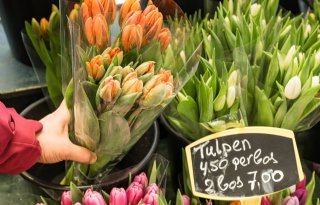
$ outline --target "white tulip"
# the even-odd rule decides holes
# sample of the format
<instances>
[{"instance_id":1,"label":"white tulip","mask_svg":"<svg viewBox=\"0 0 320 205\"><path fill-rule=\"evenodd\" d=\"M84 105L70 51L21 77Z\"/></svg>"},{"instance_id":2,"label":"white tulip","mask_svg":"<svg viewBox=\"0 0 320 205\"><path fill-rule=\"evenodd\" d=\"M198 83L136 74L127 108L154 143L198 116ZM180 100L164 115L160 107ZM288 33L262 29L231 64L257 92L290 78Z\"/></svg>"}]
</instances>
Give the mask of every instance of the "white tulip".
<instances>
[{"instance_id":1,"label":"white tulip","mask_svg":"<svg viewBox=\"0 0 320 205\"><path fill-rule=\"evenodd\" d=\"M315 55L315 66L318 66L320 63L320 51L317 51Z\"/></svg>"},{"instance_id":2,"label":"white tulip","mask_svg":"<svg viewBox=\"0 0 320 205\"><path fill-rule=\"evenodd\" d=\"M236 90L234 86L232 86L228 88L227 99L227 105L229 109L233 104L235 100L236 94Z\"/></svg>"},{"instance_id":3,"label":"white tulip","mask_svg":"<svg viewBox=\"0 0 320 205\"><path fill-rule=\"evenodd\" d=\"M238 75L237 71L233 71L230 75L228 79L228 87L235 86L237 82L238 76Z\"/></svg>"},{"instance_id":4,"label":"white tulip","mask_svg":"<svg viewBox=\"0 0 320 205\"><path fill-rule=\"evenodd\" d=\"M214 105L214 110L217 111L217 112L222 110L225 104L226 100L226 96L224 95L222 96L217 96L219 97L215 99L214 103L213 107Z\"/></svg>"},{"instance_id":5,"label":"white tulip","mask_svg":"<svg viewBox=\"0 0 320 205\"><path fill-rule=\"evenodd\" d=\"M312 83L311 87L315 87L315 86L319 85L320 80L319 77L320 76L313 76L312 79Z\"/></svg>"},{"instance_id":6,"label":"white tulip","mask_svg":"<svg viewBox=\"0 0 320 205\"><path fill-rule=\"evenodd\" d=\"M285 57L282 67L283 67L286 71L289 66L293 58L295 51L296 53L296 48L294 44L289 50L286 56Z\"/></svg>"},{"instance_id":7,"label":"white tulip","mask_svg":"<svg viewBox=\"0 0 320 205\"><path fill-rule=\"evenodd\" d=\"M261 5L256 3L254 3L253 5L252 3L250 10L251 16L255 17L260 11L261 9Z\"/></svg>"},{"instance_id":8,"label":"white tulip","mask_svg":"<svg viewBox=\"0 0 320 205\"><path fill-rule=\"evenodd\" d=\"M184 51L183 49L180 53L180 56L184 64L185 62L186 64L186 56Z\"/></svg>"},{"instance_id":9,"label":"white tulip","mask_svg":"<svg viewBox=\"0 0 320 205\"><path fill-rule=\"evenodd\" d=\"M307 24L305 30L304 35L304 39L306 39L311 31L311 27L310 24Z\"/></svg>"},{"instance_id":10,"label":"white tulip","mask_svg":"<svg viewBox=\"0 0 320 205\"><path fill-rule=\"evenodd\" d=\"M295 76L291 78L285 87L284 91L286 98L291 99L291 100L295 99L300 95L301 89L301 81L299 77L297 76Z\"/></svg>"}]
</instances>

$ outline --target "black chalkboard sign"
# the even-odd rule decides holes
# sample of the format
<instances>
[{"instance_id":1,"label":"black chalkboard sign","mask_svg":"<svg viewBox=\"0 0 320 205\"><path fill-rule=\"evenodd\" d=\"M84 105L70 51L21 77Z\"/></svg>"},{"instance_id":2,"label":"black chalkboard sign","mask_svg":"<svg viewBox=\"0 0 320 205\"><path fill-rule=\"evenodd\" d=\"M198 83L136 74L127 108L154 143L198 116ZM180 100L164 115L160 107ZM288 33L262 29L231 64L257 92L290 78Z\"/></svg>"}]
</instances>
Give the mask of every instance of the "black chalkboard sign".
<instances>
[{"instance_id":1,"label":"black chalkboard sign","mask_svg":"<svg viewBox=\"0 0 320 205\"><path fill-rule=\"evenodd\" d=\"M246 197L252 197L266 195L282 190L291 186L303 179L303 174L293 132L289 130L269 127L248 127L228 130L211 135L201 139L191 144L186 147L187 158L193 192L194 195L200 197L221 200L241 200Z\"/></svg>"}]
</instances>

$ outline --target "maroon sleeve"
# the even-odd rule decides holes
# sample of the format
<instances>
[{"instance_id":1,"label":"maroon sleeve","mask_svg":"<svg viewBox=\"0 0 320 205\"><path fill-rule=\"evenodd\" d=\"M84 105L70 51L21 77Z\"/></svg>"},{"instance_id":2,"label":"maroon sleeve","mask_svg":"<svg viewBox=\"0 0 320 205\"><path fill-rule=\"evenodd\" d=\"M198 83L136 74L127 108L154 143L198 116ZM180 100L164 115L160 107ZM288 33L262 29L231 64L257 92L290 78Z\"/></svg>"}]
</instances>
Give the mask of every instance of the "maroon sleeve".
<instances>
[{"instance_id":1,"label":"maroon sleeve","mask_svg":"<svg viewBox=\"0 0 320 205\"><path fill-rule=\"evenodd\" d=\"M36 133L42 129L42 125L40 122L26 119L19 115L15 110L10 108L6 108L3 103L0 102L0 173L18 174L28 169L37 162L40 156L41 152L40 144L36 138Z\"/></svg>"}]
</instances>

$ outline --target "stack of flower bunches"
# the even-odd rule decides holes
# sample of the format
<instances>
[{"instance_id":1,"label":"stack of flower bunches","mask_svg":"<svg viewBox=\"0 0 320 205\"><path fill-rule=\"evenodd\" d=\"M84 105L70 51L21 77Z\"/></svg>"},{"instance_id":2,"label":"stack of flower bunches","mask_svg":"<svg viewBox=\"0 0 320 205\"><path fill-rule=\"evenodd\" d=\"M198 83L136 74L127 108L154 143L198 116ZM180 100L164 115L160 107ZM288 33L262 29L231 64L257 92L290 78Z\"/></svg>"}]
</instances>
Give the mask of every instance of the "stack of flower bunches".
<instances>
[{"instance_id":1,"label":"stack of flower bunches","mask_svg":"<svg viewBox=\"0 0 320 205\"><path fill-rule=\"evenodd\" d=\"M229 1L225 0L218 8L213 19L204 19L194 27L198 35L203 36L204 44L204 50L197 76L186 86L174 103L178 114L169 109L169 120L176 129L192 139L204 136L205 132L193 131L187 128L192 123L196 126L195 122L199 122L211 131L219 131L219 129L213 129L217 124L221 124L223 129L228 128L227 123L231 126L237 126L230 118L237 108L241 107L241 114L248 125L272 126L290 129L295 131L307 129L318 121L320 100L317 96L319 91L320 53L319 29L318 22L310 24L308 19L304 19L302 15L291 18L290 13L284 15L278 8L278 0L267 1L263 0L255 3L249 1ZM233 95L233 82L237 82L235 88L240 85L241 89L236 89ZM190 108L188 113L181 108L186 106ZM224 115L226 120L217 120Z\"/></svg>"}]
</instances>

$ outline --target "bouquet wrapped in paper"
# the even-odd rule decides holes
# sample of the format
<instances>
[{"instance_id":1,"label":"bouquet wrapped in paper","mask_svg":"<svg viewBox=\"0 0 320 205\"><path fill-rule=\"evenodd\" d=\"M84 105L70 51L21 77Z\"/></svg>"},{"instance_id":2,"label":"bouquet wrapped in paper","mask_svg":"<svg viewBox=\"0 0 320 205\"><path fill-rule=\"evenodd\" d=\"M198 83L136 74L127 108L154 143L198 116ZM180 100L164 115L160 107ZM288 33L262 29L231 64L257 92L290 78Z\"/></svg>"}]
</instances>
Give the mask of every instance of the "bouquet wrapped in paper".
<instances>
[{"instance_id":1,"label":"bouquet wrapped in paper","mask_svg":"<svg viewBox=\"0 0 320 205\"><path fill-rule=\"evenodd\" d=\"M184 26L187 21L170 19L165 25L163 15L151 1L143 11L138 1L134 0L126 0L118 13L119 19L120 32L115 38L110 35L111 26L114 22L116 13L116 5L114 0L85 0L70 12L69 26L71 37L72 72L73 76L66 91L66 97L68 106L73 113L73 119L74 123L70 135L72 141L89 149L97 154L97 162L89 165L73 163L69 166L68 171L63 183L68 184L71 180L78 184L84 184L92 182L97 182L107 175L116 163L120 161L123 157L148 129L159 114L195 72L198 64L201 47L200 42L188 47L189 37L188 29Z\"/></svg>"}]
</instances>

